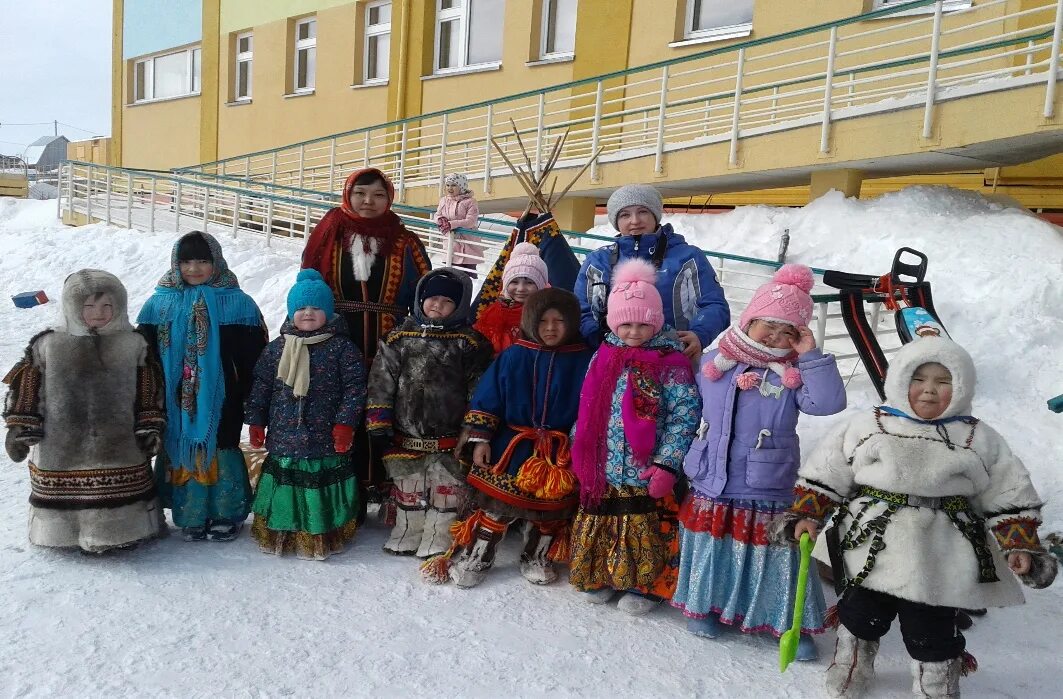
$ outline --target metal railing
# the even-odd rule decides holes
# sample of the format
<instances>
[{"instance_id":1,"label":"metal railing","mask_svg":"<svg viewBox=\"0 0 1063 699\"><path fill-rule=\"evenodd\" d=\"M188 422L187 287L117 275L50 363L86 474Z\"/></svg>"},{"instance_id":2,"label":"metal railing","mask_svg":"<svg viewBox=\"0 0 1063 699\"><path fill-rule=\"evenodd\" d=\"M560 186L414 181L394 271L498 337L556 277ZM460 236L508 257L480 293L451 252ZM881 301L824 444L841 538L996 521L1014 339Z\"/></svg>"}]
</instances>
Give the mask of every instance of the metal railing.
<instances>
[{"instance_id":1,"label":"metal railing","mask_svg":"<svg viewBox=\"0 0 1063 699\"><path fill-rule=\"evenodd\" d=\"M488 194L493 180L509 173L500 154L492 150L491 139L499 140L512 159L520 156L511 121L529 149L532 168L540 169L555 138L569 131L557 168L577 167L601 147L600 163L652 156L653 173L662 173L668 153L715 143L728 143L728 166L738 166L743 138L807 126L820 126L820 152L830 152L832 125L840 120L902 109L924 109L922 137L931 136L936 106L945 100L1039 84L1045 85L1044 117L1053 117L1059 69L1063 0L1047 0L1043 5L1022 9L1015 0L985 0L966 10L944 13L941 0L917 0L829 23L535 91L423 115L177 170L178 174L252 180L329 193L337 192L349 172L367 166L379 167L395 180L400 203L409 187L439 187L447 171L463 171ZM589 170L590 182L600 181L597 162ZM916 15L904 14L920 6L933 11Z\"/></svg>"},{"instance_id":2,"label":"metal railing","mask_svg":"<svg viewBox=\"0 0 1063 699\"><path fill-rule=\"evenodd\" d=\"M294 197L195 180L166 173L119 168L69 160L60 167L58 215L151 232L185 233L203 229L220 238L251 235L268 247L276 243L290 247L295 258L313 228L334 204L316 199ZM452 264L459 242L466 262L476 262L485 274L508 238L509 232L463 229L442 233L431 219L399 214L404 225L423 240L435 264ZM741 312L757 287L769 279L781 263L706 249L735 317ZM813 328L818 345L838 356L844 372L858 371L857 353L842 323L836 292L822 284L822 270L815 270L817 276ZM900 345L889 319L880 316L880 306L871 304L871 323L888 353ZM597 243L614 239L584 234L568 236L575 254L582 260L591 250L581 245L584 239ZM509 222L499 220L498 225L508 226Z\"/></svg>"}]
</instances>

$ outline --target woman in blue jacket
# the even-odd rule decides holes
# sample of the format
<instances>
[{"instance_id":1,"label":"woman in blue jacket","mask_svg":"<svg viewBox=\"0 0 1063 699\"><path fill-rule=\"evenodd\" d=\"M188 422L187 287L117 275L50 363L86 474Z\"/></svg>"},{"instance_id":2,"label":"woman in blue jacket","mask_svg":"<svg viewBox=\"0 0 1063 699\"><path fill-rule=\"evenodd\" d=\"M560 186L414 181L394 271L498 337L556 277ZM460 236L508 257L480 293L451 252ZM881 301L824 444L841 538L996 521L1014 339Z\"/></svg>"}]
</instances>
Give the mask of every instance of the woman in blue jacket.
<instances>
[{"instance_id":1,"label":"woman in blue jacket","mask_svg":"<svg viewBox=\"0 0 1063 699\"><path fill-rule=\"evenodd\" d=\"M588 255L579 272L574 290L581 306L581 333L590 345L595 347L600 344L613 268L622 260L637 257L649 260L658 269L656 286L664 302L665 323L676 329L685 355L693 360L730 324L730 311L715 273L702 250L686 242L683 236L674 232L670 224L660 225L663 209L661 195L652 185L634 184L620 187L609 197L607 209L610 222L619 234L615 243L603 247Z\"/></svg>"}]
</instances>

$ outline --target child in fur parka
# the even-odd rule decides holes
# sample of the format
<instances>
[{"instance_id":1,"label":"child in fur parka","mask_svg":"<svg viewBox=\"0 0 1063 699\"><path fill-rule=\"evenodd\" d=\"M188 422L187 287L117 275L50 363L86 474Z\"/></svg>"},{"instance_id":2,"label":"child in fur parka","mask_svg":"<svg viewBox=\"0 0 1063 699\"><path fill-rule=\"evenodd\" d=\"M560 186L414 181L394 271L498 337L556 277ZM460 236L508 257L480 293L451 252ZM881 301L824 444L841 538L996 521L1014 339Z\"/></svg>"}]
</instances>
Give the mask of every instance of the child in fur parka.
<instances>
[{"instance_id":1,"label":"child in fur parka","mask_svg":"<svg viewBox=\"0 0 1063 699\"><path fill-rule=\"evenodd\" d=\"M134 331L128 320L126 290L118 279L105 271L85 269L68 276L64 284L61 302L61 324L32 338L24 356L3 380L9 387L3 413L7 428L6 451L15 463L29 457L30 493L29 540L36 545L52 547L77 547L91 554L128 546L166 531L151 472L151 457L159 451L164 421L160 372L143 337Z\"/></svg>"},{"instance_id":2,"label":"child in fur parka","mask_svg":"<svg viewBox=\"0 0 1063 699\"><path fill-rule=\"evenodd\" d=\"M523 242L515 245L503 270L500 297L483 309L473 327L489 338L496 356L519 339L523 306L529 296L539 290L549 287L547 266L540 256L538 247L531 243Z\"/></svg>"},{"instance_id":3,"label":"child in fur parka","mask_svg":"<svg viewBox=\"0 0 1063 699\"><path fill-rule=\"evenodd\" d=\"M1058 563L1040 544L1037 533L1042 503L1024 466L997 432L969 414L975 391L975 370L969 354L948 338L928 336L916 339L893 355L885 380L886 403L858 414L826 436L800 470L792 512L795 538L807 531L814 538L828 511L837 509L813 553L820 561L831 562L840 597L837 608L840 623L834 659L827 672L826 687L830 696L863 697L872 682L879 640L898 616L906 649L912 658L913 692L924 697L960 697L959 676L975 666L956 623L956 608L1010 606L1024 602L1016 576L1032 588L1044 588L1054 580Z\"/></svg>"},{"instance_id":4,"label":"child in fur parka","mask_svg":"<svg viewBox=\"0 0 1063 699\"><path fill-rule=\"evenodd\" d=\"M771 542L768 533L788 512L800 462L800 449L796 427L800 414L832 415L846 408L845 389L834 358L817 350L811 330L813 273L807 266L785 264L770 281L758 288L736 326L725 332L717 348L703 356L697 381L703 401L702 428L685 459L684 467L691 489L680 510L681 560L679 583L671 604L683 610L689 632L713 639L721 633L720 621L747 633L767 631L778 637L790 627L799 555L787 541ZM825 602L820 584L814 578L807 588L797 660L811 660L818 656L811 634L824 632Z\"/></svg>"},{"instance_id":5,"label":"child in fur parka","mask_svg":"<svg viewBox=\"0 0 1063 699\"><path fill-rule=\"evenodd\" d=\"M228 542L236 539L250 510L252 496L246 463L239 445L243 424L244 401L250 390L255 364L268 339L260 311L252 298L241 290L237 279L225 261L220 244L211 234L195 231L182 236L172 247L170 266L138 315L139 331L144 334L161 362L165 384L166 426L164 433L164 449L155 465L157 487L164 506L171 509L174 523L181 528L183 540Z\"/></svg>"},{"instance_id":6,"label":"child in fur parka","mask_svg":"<svg viewBox=\"0 0 1063 699\"><path fill-rule=\"evenodd\" d=\"M678 565L675 484L697 426L701 405L690 363L673 331L665 326L661 296L655 286L655 270L649 262L634 258L617 266L608 303L607 321L610 331L594 356L583 383L573 445L573 470L579 482L581 506L572 524L572 559L570 581L591 603L604 604L618 592L625 592L617 607L631 615L645 614L674 594Z\"/></svg>"},{"instance_id":7,"label":"child in fur parka","mask_svg":"<svg viewBox=\"0 0 1063 699\"><path fill-rule=\"evenodd\" d=\"M250 444L257 449L265 445L268 451L253 503L254 521L251 532L263 552L280 555L294 552L298 558L324 560L330 555L342 552L355 534L359 504L356 472L350 454L355 428L362 421L366 397L365 367L361 353L349 336L344 318L335 313L333 294L317 270L302 270L287 297L288 316L281 328L281 336L269 344L256 364L254 384L245 406L245 420L250 426Z\"/></svg>"},{"instance_id":8,"label":"child in fur parka","mask_svg":"<svg viewBox=\"0 0 1063 699\"><path fill-rule=\"evenodd\" d=\"M444 181L445 194L439 201L435 215L435 220L441 232L447 234L456 228L476 229L478 225L479 213L478 204L468 184L468 179L464 174L452 173L445 176ZM477 261L472 255L480 251L472 236L454 233L453 266L464 269L472 278L476 278Z\"/></svg>"},{"instance_id":9,"label":"child in fur parka","mask_svg":"<svg viewBox=\"0 0 1063 699\"><path fill-rule=\"evenodd\" d=\"M367 430L381 448L385 467L394 484L395 524L383 549L389 553L427 558L451 547L450 527L457 515L458 505L467 489L464 483L466 472L454 455L462 419L475 386L492 358L490 342L467 324L473 287L469 275L454 268L441 268L424 275L417 286L413 314L383 338L370 374Z\"/></svg>"}]
</instances>

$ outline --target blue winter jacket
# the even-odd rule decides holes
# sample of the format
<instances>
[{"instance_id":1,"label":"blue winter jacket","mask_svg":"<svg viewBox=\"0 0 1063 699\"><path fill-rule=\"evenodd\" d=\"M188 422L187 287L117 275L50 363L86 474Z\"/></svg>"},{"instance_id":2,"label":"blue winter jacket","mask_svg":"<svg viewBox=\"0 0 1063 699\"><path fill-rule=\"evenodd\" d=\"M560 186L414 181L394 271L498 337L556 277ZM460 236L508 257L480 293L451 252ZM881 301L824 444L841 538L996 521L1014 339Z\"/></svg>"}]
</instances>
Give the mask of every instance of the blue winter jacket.
<instances>
[{"instance_id":1,"label":"blue winter jacket","mask_svg":"<svg viewBox=\"0 0 1063 699\"><path fill-rule=\"evenodd\" d=\"M704 348L730 325L730 311L720 284L704 252L686 242L683 236L674 232L670 224L663 224L655 233L639 236L617 236L616 243L602 247L587 256L577 277L574 291L581 305L581 334L595 348L602 340L600 319L604 317L612 270L611 260L613 245L618 246L617 262L636 257L651 260L657 245L666 241L667 247L658 274L656 286L663 300L665 323L678 330L690 330L698 336Z\"/></svg>"}]
</instances>

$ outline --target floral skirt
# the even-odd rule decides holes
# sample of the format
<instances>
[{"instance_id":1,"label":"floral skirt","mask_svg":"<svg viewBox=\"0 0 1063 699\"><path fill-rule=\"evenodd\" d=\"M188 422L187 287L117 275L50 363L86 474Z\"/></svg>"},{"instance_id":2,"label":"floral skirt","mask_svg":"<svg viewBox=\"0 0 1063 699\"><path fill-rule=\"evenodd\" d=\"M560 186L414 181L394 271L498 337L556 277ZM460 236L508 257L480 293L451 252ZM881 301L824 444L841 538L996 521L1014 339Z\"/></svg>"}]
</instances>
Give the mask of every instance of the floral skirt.
<instances>
[{"instance_id":1,"label":"floral skirt","mask_svg":"<svg viewBox=\"0 0 1063 699\"><path fill-rule=\"evenodd\" d=\"M598 505L591 511L581 507L574 519L571 531L572 556L570 583L583 592L608 587L619 590L628 590L665 599L671 598L676 586L679 558L679 541L676 520L678 509L674 498L670 495L657 501L649 497L646 489L635 486L610 487Z\"/></svg>"},{"instance_id":2,"label":"floral skirt","mask_svg":"<svg viewBox=\"0 0 1063 699\"><path fill-rule=\"evenodd\" d=\"M252 494L243 452L237 448L217 449L214 458L207 468L198 467L192 471L182 468L175 468L164 451L155 461L155 477L159 498L164 507L171 509L174 523L179 527L201 527L212 521L244 522L249 512Z\"/></svg>"},{"instance_id":3,"label":"floral skirt","mask_svg":"<svg viewBox=\"0 0 1063 699\"><path fill-rule=\"evenodd\" d=\"M721 622L732 625L747 633L770 631L775 637L790 628L796 594L796 583L800 554L797 546L769 544L768 533L774 521L789 509L789 503L764 500L747 500L715 499L691 493L685 500L679 514L681 560L678 583L672 604L690 618L704 618L711 613L719 615ZM816 634L824 631L825 602L821 586L813 570L807 583L802 633Z\"/></svg>"},{"instance_id":4,"label":"floral skirt","mask_svg":"<svg viewBox=\"0 0 1063 699\"><path fill-rule=\"evenodd\" d=\"M349 456L344 454L317 458L286 457L270 455L264 463L253 506L255 518L251 533L263 549L278 554L293 553L306 558L323 558L342 551L355 534L358 509L357 475Z\"/></svg>"}]
</instances>

